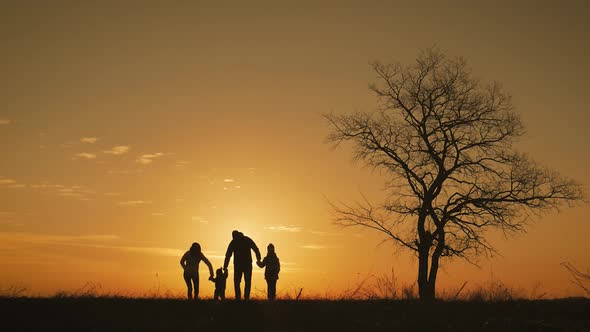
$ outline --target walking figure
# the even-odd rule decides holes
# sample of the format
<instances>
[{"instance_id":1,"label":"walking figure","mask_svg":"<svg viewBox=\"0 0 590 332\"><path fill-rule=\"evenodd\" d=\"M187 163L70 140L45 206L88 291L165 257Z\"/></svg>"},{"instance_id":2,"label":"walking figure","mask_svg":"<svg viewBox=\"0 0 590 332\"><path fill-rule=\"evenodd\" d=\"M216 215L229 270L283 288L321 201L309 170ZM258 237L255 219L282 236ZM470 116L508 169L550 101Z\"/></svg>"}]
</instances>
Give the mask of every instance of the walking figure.
<instances>
[{"instance_id":1,"label":"walking figure","mask_svg":"<svg viewBox=\"0 0 590 332\"><path fill-rule=\"evenodd\" d=\"M189 300L193 298L193 289L194 291L194 300L198 299L199 289L199 265L202 260L207 266L210 273L210 279L213 278L213 268L209 260L202 254L200 243L194 242L186 253L181 257L180 264L184 271L183 275L187 288L187 297Z\"/></svg>"},{"instance_id":2,"label":"walking figure","mask_svg":"<svg viewBox=\"0 0 590 332\"><path fill-rule=\"evenodd\" d=\"M249 300L251 286L252 270L252 258L251 249L255 253L257 262L259 262L261 258L260 252L253 240L236 230L232 231L232 240L228 246L224 262L224 269L227 269L231 257L233 254L234 272L234 280L235 300L241 300L241 291L240 287L242 276L244 276L244 299Z\"/></svg>"},{"instance_id":3,"label":"walking figure","mask_svg":"<svg viewBox=\"0 0 590 332\"><path fill-rule=\"evenodd\" d=\"M227 269L224 269L220 268L216 270L216 277L211 279L215 284L214 298L217 302L218 299L225 300L226 281L228 277L228 273Z\"/></svg>"},{"instance_id":4,"label":"walking figure","mask_svg":"<svg viewBox=\"0 0 590 332\"><path fill-rule=\"evenodd\" d=\"M280 262L278 257L275 252L275 247L271 242L267 248L267 254L261 262L257 262L257 265L261 268L266 267L264 273L267 286L267 295L269 300L274 300L276 297L276 283L279 278L280 266Z\"/></svg>"}]
</instances>

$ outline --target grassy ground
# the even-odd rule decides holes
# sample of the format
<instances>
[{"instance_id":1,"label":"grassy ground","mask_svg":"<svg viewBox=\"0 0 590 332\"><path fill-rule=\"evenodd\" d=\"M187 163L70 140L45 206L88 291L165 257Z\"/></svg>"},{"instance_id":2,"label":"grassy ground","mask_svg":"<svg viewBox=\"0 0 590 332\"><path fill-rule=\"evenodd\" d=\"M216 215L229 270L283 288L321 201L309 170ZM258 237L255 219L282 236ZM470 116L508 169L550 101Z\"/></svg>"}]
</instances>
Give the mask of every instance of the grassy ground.
<instances>
[{"instance_id":1,"label":"grassy ground","mask_svg":"<svg viewBox=\"0 0 590 332\"><path fill-rule=\"evenodd\" d=\"M444 302L425 305L414 301L283 301L271 303L264 301L239 302L229 301L221 303L205 300L190 302L185 300L165 299L85 298L0 298L0 314L4 331L27 330L127 331L148 330L179 331L414 331L418 330L443 331L590 331L590 299L573 299L505 302L500 303L478 302Z\"/></svg>"}]
</instances>

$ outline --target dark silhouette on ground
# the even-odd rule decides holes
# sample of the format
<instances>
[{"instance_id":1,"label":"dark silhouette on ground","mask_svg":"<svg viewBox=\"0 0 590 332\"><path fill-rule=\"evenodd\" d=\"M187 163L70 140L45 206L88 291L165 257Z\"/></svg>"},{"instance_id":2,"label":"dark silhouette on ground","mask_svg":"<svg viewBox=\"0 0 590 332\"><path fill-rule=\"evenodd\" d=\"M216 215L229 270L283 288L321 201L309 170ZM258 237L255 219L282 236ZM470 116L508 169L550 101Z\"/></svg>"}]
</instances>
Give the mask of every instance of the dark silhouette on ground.
<instances>
[{"instance_id":1,"label":"dark silhouette on ground","mask_svg":"<svg viewBox=\"0 0 590 332\"><path fill-rule=\"evenodd\" d=\"M267 285L267 295L269 300L274 300L276 297L276 285L279 278L280 266L280 262L278 257L275 252L275 247L271 242L267 247L267 254L262 261L256 263L261 268L265 267L265 278Z\"/></svg>"},{"instance_id":2,"label":"dark silhouette on ground","mask_svg":"<svg viewBox=\"0 0 590 332\"><path fill-rule=\"evenodd\" d=\"M436 47L420 53L415 63L408 65L374 63L373 68L380 81L371 87L379 99L381 111L325 115L332 128L327 140L334 144L351 143L354 147L354 158L363 161L369 166L383 170L386 175L386 196L382 203L376 204L365 200L356 204L332 204L336 212L335 222L344 227L365 227L379 231L401 247L409 250L417 256L417 278L420 300L431 301L435 299L437 274L443 257L458 257L472 262L479 254L494 253L492 245L486 240L485 231L495 229L510 232L523 231L530 217L584 200L584 189L579 183L539 165L522 153L516 151L514 143L525 133L525 127L513 109L510 95L497 83L485 85L471 75L470 69L463 58L446 58Z\"/></svg>"},{"instance_id":3,"label":"dark silhouette on ground","mask_svg":"<svg viewBox=\"0 0 590 332\"><path fill-rule=\"evenodd\" d=\"M253 240L236 230L232 231L232 240L228 246L224 262L224 269L227 269L231 256L234 256L233 262L234 264L234 278L235 300L241 300L241 291L240 287L242 276L244 276L244 299L249 300L251 286L252 268L252 259L251 250L253 250L256 256L257 262L262 258L259 250Z\"/></svg>"},{"instance_id":4,"label":"dark silhouette on ground","mask_svg":"<svg viewBox=\"0 0 590 332\"><path fill-rule=\"evenodd\" d=\"M176 299L81 298L0 298L0 311L2 315L2 328L6 331L187 331L278 331L282 332L301 331L455 331L590 331L590 299L570 299L527 301L490 302L450 302L418 303L414 301L326 301L306 300L294 301L278 300L270 302L253 300L248 302L202 300L189 303Z\"/></svg>"},{"instance_id":5,"label":"dark silhouette on ground","mask_svg":"<svg viewBox=\"0 0 590 332\"><path fill-rule=\"evenodd\" d=\"M226 283L228 276L228 271L229 270L220 268L216 270L216 274L215 278L210 279L215 283L214 298L215 301L220 300L218 299L224 300L225 298Z\"/></svg>"},{"instance_id":6,"label":"dark silhouette on ground","mask_svg":"<svg viewBox=\"0 0 590 332\"><path fill-rule=\"evenodd\" d=\"M181 257L180 264L184 271L183 275L187 288L187 297L189 300L193 298L193 289L194 291L194 300L198 299L199 291L199 265L202 260L205 263L209 269L210 274L209 278L213 278L213 268L209 260L204 255L201 250L201 247L199 243L195 242L191 246L189 250Z\"/></svg>"}]
</instances>

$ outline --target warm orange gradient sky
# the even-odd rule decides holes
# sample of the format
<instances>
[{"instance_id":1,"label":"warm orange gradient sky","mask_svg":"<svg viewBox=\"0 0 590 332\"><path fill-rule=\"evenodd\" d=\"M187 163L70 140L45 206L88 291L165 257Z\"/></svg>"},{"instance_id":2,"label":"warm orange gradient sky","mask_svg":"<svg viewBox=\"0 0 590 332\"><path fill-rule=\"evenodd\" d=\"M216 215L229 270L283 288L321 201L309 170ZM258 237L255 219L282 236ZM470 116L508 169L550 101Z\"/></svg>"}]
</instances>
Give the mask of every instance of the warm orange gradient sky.
<instances>
[{"instance_id":1,"label":"warm orange gradient sky","mask_svg":"<svg viewBox=\"0 0 590 332\"><path fill-rule=\"evenodd\" d=\"M529 131L519 146L541 162L589 185L590 99L590 47L586 39L590 26L590 12L584 2L563 2L549 6L503 2L475 5L470 1L424 2L419 6L397 1L370 2L272 1L173 1L149 2L16 1L0 4L0 101L0 287L24 285L32 296L82 288L86 283L100 283L103 290L141 295L158 288L184 294L179 258L196 240L217 269L235 228L252 237L265 254L267 243L274 242L283 267L277 289L280 297L304 287L304 295L340 294L368 274L382 274L394 269L400 284L414 282L417 262L407 251L397 251L378 234L358 229L338 229L330 223L331 213L325 198L347 201L359 199L361 193L378 200L383 178L351 162L349 149L332 149L322 141L329 130L320 113L376 109L376 100L367 87L376 78L368 65L372 60L412 62L419 50L437 44L448 56L465 56L478 78L501 81L510 93ZM457 287L467 280L469 288L496 279L529 292L548 293L547 297L580 295L559 263L567 260L584 270L590 267L590 207L582 206L545 216L524 234L491 237L502 256L480 259L480 268L456 261L447 262L439 276L439 289ZM265 285L260 269L253 277L253 295L264 296ZM213 283L201 281L201 296L212 296Z\"/></svg>"}]
</instances>

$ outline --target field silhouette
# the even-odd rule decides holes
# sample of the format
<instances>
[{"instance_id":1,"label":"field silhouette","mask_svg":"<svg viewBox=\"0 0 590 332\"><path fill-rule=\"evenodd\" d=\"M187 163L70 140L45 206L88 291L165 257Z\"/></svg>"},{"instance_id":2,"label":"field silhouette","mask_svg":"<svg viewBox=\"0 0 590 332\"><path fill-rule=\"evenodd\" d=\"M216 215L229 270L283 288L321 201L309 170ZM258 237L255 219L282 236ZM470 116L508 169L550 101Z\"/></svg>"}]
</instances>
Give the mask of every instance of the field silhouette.
<instances>
[{"instance_id":1,"label":"field silhouette","mask_svg":"<svg viewBox=\"0 0 590 332\"><path fill-rule=\"evenodd\" d=\"M458 301L425 303L413 300L323 300L229 301L218 302L211 300L190 301L177 299L144 299L100 297L6 298L0 298L0 308L3 318L3 325L11 331L47 330L120 331L164 330L169 331L326 331L392 331L396 330L481 331L590 331L590 299L572 298L552 300L523 300L498 302Z\"/></svg>"}]
</instances>

